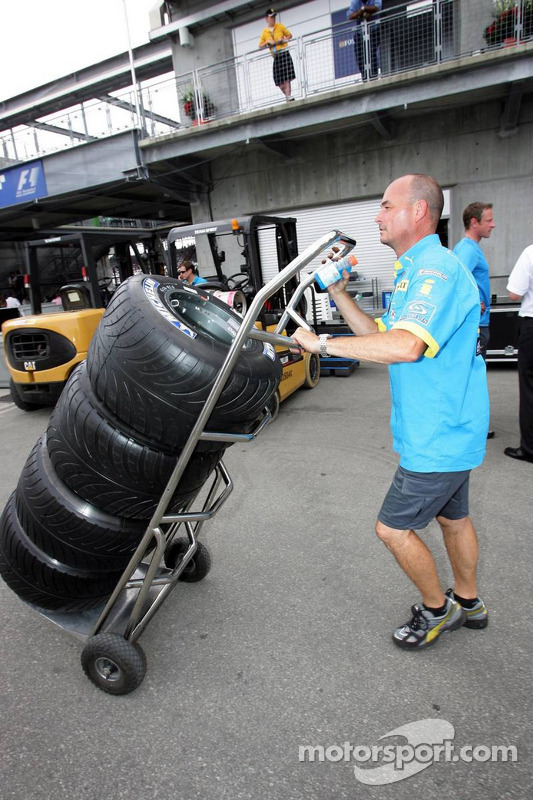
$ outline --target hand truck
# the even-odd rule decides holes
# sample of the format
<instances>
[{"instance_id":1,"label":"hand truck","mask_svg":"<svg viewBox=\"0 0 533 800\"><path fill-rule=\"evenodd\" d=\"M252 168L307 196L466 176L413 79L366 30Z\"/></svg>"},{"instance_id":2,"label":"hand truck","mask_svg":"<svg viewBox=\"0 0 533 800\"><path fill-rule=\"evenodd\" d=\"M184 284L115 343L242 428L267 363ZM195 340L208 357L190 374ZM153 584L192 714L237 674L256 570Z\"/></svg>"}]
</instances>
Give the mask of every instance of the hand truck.
<instances>
[{"instance_id":1,"label":"hand truck","mask_svg":"<svg viewBox=\"0 0 533 800\"><path fill-rule=\"evenodd\" d=\"M254 325L266 301L323 251L335 245L341 256L351 251L356 241L334 229L308 247L257 293L243 319L201 412L182 451L153 515L139 544L107 602L86 611L64 613L44 610L32 605L43 617L84 642L81 658L82 667L89 678L97 687L110 694L128 694L140 685L146 673L146 658L137 640L178 580L192 583L200 580L208 573L211 563L209 551L198 539L204 522L212 518L225 502L233 489L231 478L222 460L217 464L212 482L200 511L191 510L191 506L198 500L198 493L180 513L166 513L173 493L199 441L226 442L248 442L257 437L270 421L271 415L266 407L254 431L247 434L230 434L205 430L207 423L248 337L280 346L299 347L294 340L282 333L290 319L301 327L312 330L296 309L306 289L314 281L314 271L302 276L273 333L257 329ZM181 525L187 536L177 537Z\"/></svg>"}]
</instances>

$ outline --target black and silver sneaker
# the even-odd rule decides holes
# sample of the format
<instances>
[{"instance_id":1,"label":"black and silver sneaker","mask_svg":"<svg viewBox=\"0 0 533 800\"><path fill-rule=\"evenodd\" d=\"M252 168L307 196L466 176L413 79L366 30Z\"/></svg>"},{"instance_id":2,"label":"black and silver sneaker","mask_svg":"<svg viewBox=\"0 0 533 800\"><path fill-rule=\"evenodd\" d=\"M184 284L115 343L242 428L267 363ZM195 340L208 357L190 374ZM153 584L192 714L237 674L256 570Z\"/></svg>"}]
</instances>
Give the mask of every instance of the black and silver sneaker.
<instances>
[{"instance_id":1,"label":"black and silver sneaker","mask_svg":"<svg viewBox=\"0 0 533 800\"><path fill-rule=\"evenodd\" d=\"M466 615L465 627L473 629L482 629L488 626L488 610L484 602L480 597L474 607L471 609L464 608ZM456 599L453 591L451 588L445 591L446 596L452 599Z\"/></svg>"},{"instance_id":2,"label":"black and silver sneaker","mask_svg":"<svg viewBox=\"0 0 533 800\"><path fill-rule=\"evenodd\" d=\"M433 645L441 634L461 627L466 622L466 614L464 609L453 599L447 596L445 613L441 616L436 617L422 605L415 604L412 608L413 616L412 620L396 630L393 635L393 642L400 647L411 649L421 649Z\"/></svg>"}]
</instances>

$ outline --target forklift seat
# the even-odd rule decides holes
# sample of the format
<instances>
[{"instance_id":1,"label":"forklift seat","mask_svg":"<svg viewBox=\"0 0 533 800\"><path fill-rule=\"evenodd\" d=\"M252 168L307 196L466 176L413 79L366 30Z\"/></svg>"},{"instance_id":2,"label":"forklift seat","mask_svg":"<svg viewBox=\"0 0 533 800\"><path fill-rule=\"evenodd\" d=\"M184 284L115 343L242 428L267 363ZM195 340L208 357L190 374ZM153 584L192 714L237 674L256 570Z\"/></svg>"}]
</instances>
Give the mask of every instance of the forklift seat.
<instances>
[{"instance_id":1,"label":"forklift seat","mask_svg":"<svg viewBox=\"0 0 533 800\"><path fill-rule=\"evenodd\" d=\"M64 311L76 311L92 307L90 295L87 286L83 284L69 284L62 287L59 292L61 299Z\"/></svg>"}]
</instances>

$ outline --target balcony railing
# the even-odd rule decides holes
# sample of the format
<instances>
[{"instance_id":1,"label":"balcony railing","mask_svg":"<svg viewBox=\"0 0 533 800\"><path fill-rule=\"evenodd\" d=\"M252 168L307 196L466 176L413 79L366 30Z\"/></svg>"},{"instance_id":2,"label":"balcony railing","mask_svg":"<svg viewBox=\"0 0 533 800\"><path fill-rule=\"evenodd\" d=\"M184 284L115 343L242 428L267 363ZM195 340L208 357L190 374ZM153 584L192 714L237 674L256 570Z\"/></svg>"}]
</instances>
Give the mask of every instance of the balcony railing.
<instances>
[{"instance_id":1,"label":"balcony railing","mask_svg":"<svg viewBox=\"0 0 533 800\"><path fill-rule=\"evenodd\" d=\"M291 90L295 98L305 98L358 83L379 81L388 76L410 70L418 70L462 56L492 52L497 48L517 46L533 38L533 0L519 0L514 4L501 0L502 13L489 25L478 26L467 10L471 4L466 0L414 0L400 11L383 13L358 26L348 22L292 39L289 49L297 73ZM251 112L285 103L284 96L273 83L271 55L264 51L255 51L183 74L139 85L137 98L133 89L72 107L59 114L39 119L31 126L22 126L0 133L0 155L16 163L141 126L147 139L181 129L206 124L212 120ZM362 61L358 65L356 51ZM139 106L142 119L137 116Z\"/></svg>"}]
</instances>

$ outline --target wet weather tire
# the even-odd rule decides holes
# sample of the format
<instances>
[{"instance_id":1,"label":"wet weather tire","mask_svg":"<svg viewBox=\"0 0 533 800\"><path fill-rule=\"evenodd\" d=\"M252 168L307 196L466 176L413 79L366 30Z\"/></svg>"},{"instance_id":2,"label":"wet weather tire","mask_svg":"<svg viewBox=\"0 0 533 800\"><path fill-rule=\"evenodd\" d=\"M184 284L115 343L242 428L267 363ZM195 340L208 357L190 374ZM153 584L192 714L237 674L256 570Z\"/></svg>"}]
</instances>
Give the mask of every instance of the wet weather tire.
<instances>
[{"instance_id":1,"label":"wet weather tire","mask_svg":"<svg viewBox=\"0 0 533 800\"><path fill-rule=\"evenodd\" d=\"M17 513L22 526L30 539L50 557L68 566L80 569L110 572L124 569L145 531L145 523L110 515L83 500L73 492L56 475L46 448L46 437L41 437L31 452L21 473L17 487L16 500Z\"/></svg>"},{"instance_id":2,"label":"wet weather tire","mask_svg":"<svg viewBox=\"0 0 533 800\"><path fill-rule=\"evenodd\" d=\"M24 530L18 517L13 492L4 510L0 523L0 574L9 587L22 599L44 609L60 611L76 611L94 607L111 594L121 574L91 572L74 569L58 562L40 549L28 536Z\"/></svg>"},{"instance_id":3,"label":"wet weather tire","mask_svg":"<svg viewBox=\"0 0 533 800\"><path fill-rule=\"evenodd\" d=\"M75 494L109 514L132 519L150 520L176 464L176 458L140 443L114 425L91 400L89 382L84 383L85 366L83 363L70 377L50 420L47 432L47 448L55 473ZM218 463L221 451L194 452L171 501L170 508L175 511L180 509L196 495Z\"/></svg>"},{"instance_id":4,"label":"wet weather tire","mask_svg":"<svg viewBox=\"0 0 533 800\"><path fill-rule=\"evenodd\" d=\"M179 451L187 439L207 399L242 320L225 304L209 293L171 278L147 276L134 276L123 283L114 295L92 340L87 359L88 375L98 397L113 414L144 437L168 452ZM281 365L271 346L249 339L243 349L210 417L207 430L230 432L248 432L278 385L281 377ZM206 449L206 444L201 442L200 449Z\"/></svg>"},{"instance_id":5,"label":"wet weather tire","mask_svg":"<svg viewBox=\"0 0 533 800\"><path fill-rule=\"evenodd\" d=\"M143 681L147 668L145 654L139 644L129 641L118 635L109 633L102 633L88 639L81 653L81 661L82 667L87 676L97 687L110 694L117 695L127 694L135 690Z\"/></svg>"}]
</instances>

